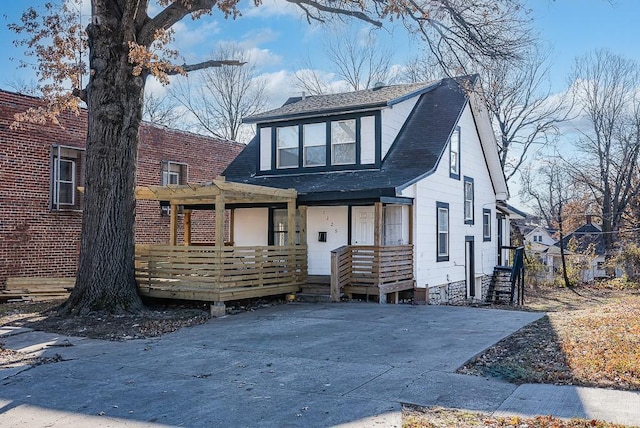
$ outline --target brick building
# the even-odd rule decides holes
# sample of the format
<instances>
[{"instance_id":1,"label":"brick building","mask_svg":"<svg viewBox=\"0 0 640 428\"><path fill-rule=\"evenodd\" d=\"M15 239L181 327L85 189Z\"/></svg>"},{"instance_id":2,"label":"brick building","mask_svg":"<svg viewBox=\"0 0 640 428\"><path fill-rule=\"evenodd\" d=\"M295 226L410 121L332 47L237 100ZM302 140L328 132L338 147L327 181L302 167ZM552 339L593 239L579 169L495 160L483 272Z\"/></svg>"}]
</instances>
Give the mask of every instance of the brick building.
<instances>
[{"instance_id":1,"label":"brick building","mask_svg":"<svg viewBox=\"0 0 640 428\"><path fill-rule=\"evenodd\" d=\"M82 193L76 189L83 185L84 167L84 149L86 134L86 115L84 111L80 116L64 115L60 120L61 126L50 124L42 125L24 124L17 130L10 129L15 114L42 103L39 99L0 90L0 288L4 286L7 277L21 276L50 277L74 276L77 265L82 212ZM222 172L243 148L242 144L203 136L144 123L140 130L140 143L138 155L137 184L144 185L202 183L210 181ZM136 210L136 241L140 243L169 243L169 217L166 209L151 201L139 201ZM212 211L194 212L192 220L193 240L203 242L212 241L214 220Z\"/></svg>"}]
</instances>

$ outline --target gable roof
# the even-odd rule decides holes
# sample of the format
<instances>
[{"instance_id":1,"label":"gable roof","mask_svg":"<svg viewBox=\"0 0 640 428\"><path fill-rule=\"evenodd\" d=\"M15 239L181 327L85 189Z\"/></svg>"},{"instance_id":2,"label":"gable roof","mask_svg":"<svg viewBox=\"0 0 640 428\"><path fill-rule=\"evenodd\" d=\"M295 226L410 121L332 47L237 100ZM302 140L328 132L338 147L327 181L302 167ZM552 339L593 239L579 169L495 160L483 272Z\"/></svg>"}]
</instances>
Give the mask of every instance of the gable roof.
<instances>
[{"instance_id":1,"label":"gable roof","mask_svg":"<svg viewBox=\"0 0 640 428\"><path fill-rule=\"evenodd\" d=\"M344 93L306 96L289 98L282 107L243 118L243 123L250 123L273 122L296 119L313 116L314 117L338 112L343 113L360 112L380 109L398 103L405 99L418 95L427 91L431 84L438 84L434 81L430 84L418 83L385 86L377 88Z\"/></svg>"},{"instance_id":2,"label":"gable roof","mask_svg":"<svg viewBox=\"0 0 640 428\"><path fill-rule=\"evenodd\" d=\"M282 188L295 188L298 192L298 200L308 202L313 201L397 197L401 190L435 171L448 143L449 138L469 99L463 88L468 81L475 82L475 76L455 80L448 77L435 83L407 85L404 92L390 92L396 97L383 102L389 103L411 94L419 99L383 161L379 169L354 170L276 175L257 175L259 140L257 136L249 143L245 149L228 167L223 174L230 181ZM301 118L315 113L316 117L328 112L318 105L301 99L302 105L294 108L287 105L258 117L251 117L258 123L271 122L277 119L290 119L293 111ZM378 97L364 92L380 92L383 88L378 90L356 91L354 98L363 106L362 100ZM325 105L332 104L345 94L327 96ZM464 84L457 83L462 79Z\"/></svg>"},{"instance_id":3,"label":"gable roof","mask_svg":"<svg viewBox=\"0 0 640 428\"><path fill-rule=\"evenodd\" d=\"M587 223L580 227L573 232L563 238L562 243L566 249L571 239L575 239L577 246L574 252L582 253L588 250L588 247L593 244L596 255L603 255L606 253L605 248L604 241L601 229L597 226L591 223ZM554 244L559 246L559 243Z\"/></svg>"}]
</instances>

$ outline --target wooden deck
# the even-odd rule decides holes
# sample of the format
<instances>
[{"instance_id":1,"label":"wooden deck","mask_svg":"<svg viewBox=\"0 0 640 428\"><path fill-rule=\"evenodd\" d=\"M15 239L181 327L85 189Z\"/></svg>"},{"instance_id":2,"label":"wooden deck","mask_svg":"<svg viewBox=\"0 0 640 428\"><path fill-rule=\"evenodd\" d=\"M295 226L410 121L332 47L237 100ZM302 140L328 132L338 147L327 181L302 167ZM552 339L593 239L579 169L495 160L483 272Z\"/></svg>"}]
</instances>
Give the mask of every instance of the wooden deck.
<instances>
[{"instance_id":1,"label":"wooden deck","mask_svg":"<svg viewBox=\"0 0 640 428\"><path fill-rule=\"evenodd\" d=\"M63 278L35 277L7 277L5 288L0 291L0 300L15 301L43 301L59 299L67 299L75 284L75 278L61 277Z\"/></svg>"},{"instance_id":2,"label":"wooden deck","mask_svg":"<svg viewBox=\"0 0 640 428\"><path fill-rule=\"evenodd\" d=\"M307 273L307 247L302 245L288 246L237 247L148 245L136 245L136 277L141 295L152 297L218 302L297 292L306 279Z\"/></svg>"},{"instance_id":3,"label":"wooden deck","mask_svg":"<svg viewBox=\"0 0 640 428\"><path fill-rule=\"evenodd\" d=\"M381 303L386 302L386 295L393 292L397 298L397 291L410 290L414 289L413 264L413 245L401 245L399 246L345 246L333 251L331 257L331 291L332 301L339 301L342 290L346 295L353 294L378 295Z\"/></svg>"}]
</instances>

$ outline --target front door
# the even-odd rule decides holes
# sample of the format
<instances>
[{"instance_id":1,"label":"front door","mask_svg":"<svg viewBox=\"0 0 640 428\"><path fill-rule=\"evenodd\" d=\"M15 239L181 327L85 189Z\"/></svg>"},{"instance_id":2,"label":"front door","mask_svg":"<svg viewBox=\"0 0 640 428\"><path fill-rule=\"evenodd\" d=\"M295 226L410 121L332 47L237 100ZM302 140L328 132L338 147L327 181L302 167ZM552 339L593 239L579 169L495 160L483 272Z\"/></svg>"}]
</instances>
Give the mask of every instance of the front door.
<instances>
[{"instance_id":1,"label":"front door","mask_svg":"<svg viewBox=\"0 0 640 428\"><path fill-rule=\"evenodd\" d=\"M465 276L467 292L467 296L470 298L474 298L476 294L475 285L475 277L474 254L474 236L465 236Z\"/></svg>"},{"instance_id":2,"label":"front door","mask_svg":"<svg viewBox=\"0 0 640 428\"><path fill-rule=\"evenodd\" d=\"M362 207L352 207L352 245L374 245L374 206L364 206Z\"/></svg>"}]
</instances>

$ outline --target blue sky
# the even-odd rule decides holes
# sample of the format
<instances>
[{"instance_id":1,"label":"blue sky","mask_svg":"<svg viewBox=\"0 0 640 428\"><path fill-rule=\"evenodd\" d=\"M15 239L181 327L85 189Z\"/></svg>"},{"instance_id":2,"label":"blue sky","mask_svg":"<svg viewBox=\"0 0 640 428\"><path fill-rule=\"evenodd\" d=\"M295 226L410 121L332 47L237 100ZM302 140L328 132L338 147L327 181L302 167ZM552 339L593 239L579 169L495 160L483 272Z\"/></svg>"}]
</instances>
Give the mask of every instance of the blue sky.
<instances>
[{"instance_id":1,"label":"blue sky","mask_svg":"<svg viewBox=\"0 0 640 428\"><path fill-rule=\"evenodd\" d=\"M253 52L261 73L267 74L270 83L268 89L274 105L279 104L291 95L296 95L291 84L291 72L300 67L303 58L309 57L318 67L322 66L322 40L327 37L327 30L307 23L300 15L299 9L275 0L265 0L263 6L253 8L247 4L242 17L236 20L224 20L219 13L196 21L186 20L177 26L177 43L188 61L204 60L220 41L237 41ZM637 18L640 14L640 0L526 0L526 6L532 9L535 28L541 39L552 48L552 84L554 90L559 91L566 87L571 66L575 57L597 48L607 48L615 52L640 61L640 50L635 46L640 40ZM3 71L0 77L0 88L10 89L10 83L19 80L27 81L32 78L28 71L17 68L17 63L10 61L9 57L20 57L21 50L12 45L15 35L6 28L7 22L16 22L25 7L42 5L46 0L17 0L3 4L2 24L0 28L0 65ZM390 27L378 35L379 42L392 47L394 54L393 63L402 64L421 50L419 41L406 36L402 28ZM353 23L354 27L363 28L361 23Z\"/></svg>"},{"instance_id":2,"label":"blue sky","mask_svg":"<svg viewBox=\"0 0 640 428\"><path fill-rule=\"evenodd\" d=\"M176 26L176 42L188 63L211 58L210 54L219 42L239 42L255 59L260 73L267 78L267 93L271 107L280 106L288 97L300 95L291 74L302 65L303 58L309 57L322 74L323 70L322 42L328 33L341 35L345 28L326 28L308 24L301 16L300 10L279 0L264 0L262 6L255 8L244 0L243 17L236 20L224 20L219 13L196 21L186 20ZM640 0L525 0L525 5L532 10L533 23L540 39L552 49L551 84L553 92L562 92L569 85L569 75L575 58L595 49L606 48L640 63L640 31L637 20L640 15ZM22 11L30 5L41 6L47 0L19 0L3 2L3 15L0 19L0 64L2 71L0 78L0 88L11 90L11 83L20 80L27 82L34 77L28 70L18 69L16 61L10 61L10 57L20 57L22 51L12 45L15 35L5 27L8 22L17 22ZM401 27L390 27L378 33L379 44L391 47L393 54L393 64L403 64L420 53L421 45L419 41L406 35ZM528 205L517 199L517 183L510 183L513 203L519 206ZM165 90L157 82L149 81L146 87L156 93ZM360 22L349 24L356 31L365 27ZM567 133L575 131L572 124L568 124ZM89 8L85 7L85 13L89 15Z\"/></svg>"}]
</instances>

